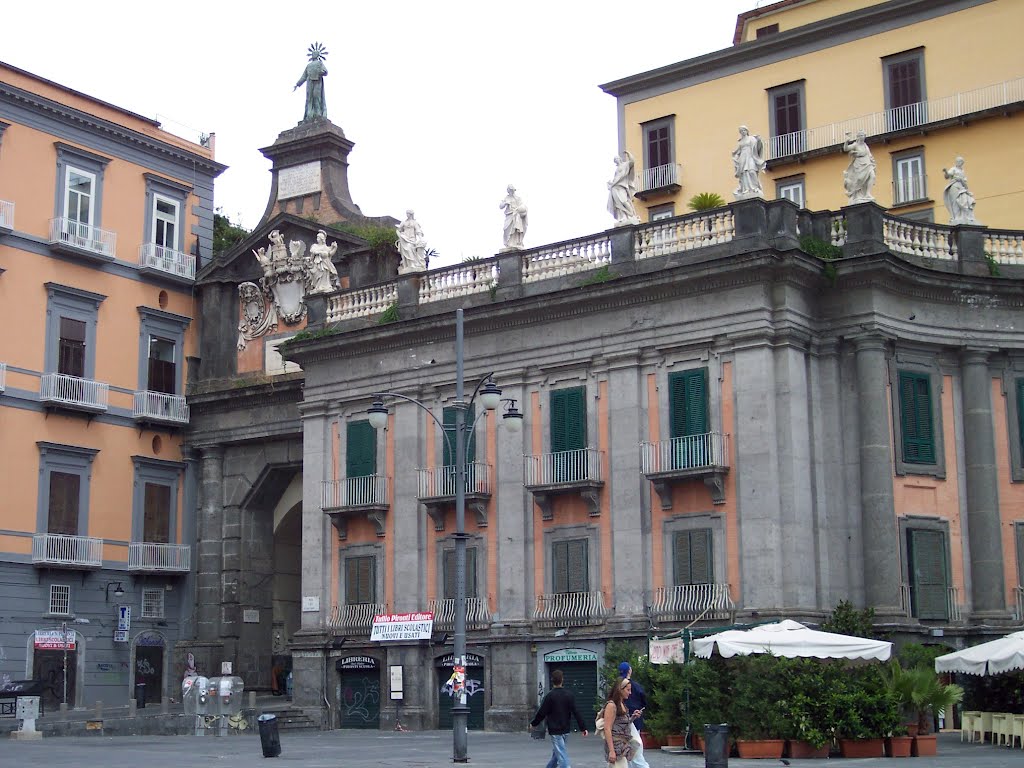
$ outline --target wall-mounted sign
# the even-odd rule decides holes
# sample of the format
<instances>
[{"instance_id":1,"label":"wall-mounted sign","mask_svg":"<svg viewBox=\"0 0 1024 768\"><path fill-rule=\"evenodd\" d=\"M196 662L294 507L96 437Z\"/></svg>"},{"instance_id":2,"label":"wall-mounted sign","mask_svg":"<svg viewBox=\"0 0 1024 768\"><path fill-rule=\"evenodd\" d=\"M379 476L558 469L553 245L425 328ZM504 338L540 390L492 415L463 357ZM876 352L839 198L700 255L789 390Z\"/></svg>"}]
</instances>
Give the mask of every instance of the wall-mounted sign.
<instances>
[{"instance_id":1,"label":"wall-mounted sign","mask_svg":"<svg viewBox=\"0 0 1024 768\"><path fill-rule=\"evenodd\" d=\"M233 670L232 662L228 661L223 661L221 664L221 676L228 676L233 674L232 668Z\"/></svg>"},{"instance_id":2,"label":"wall-mounted sign","mask_svg":"<svg viewBox=\"0 0 1024 768\"><path fill-rule=\"evenodd\" d=\"M243 609L243 623L260 623L260 611L257 609Z\"/></svg>"},{"instance_id":3,"label":"wall-mounted sign","mask_svg":"<svg viewBox=\"0 0 1024 768\"><path fill-rule=\"evenodd\" d=\"M371 633L370 640L378 642L401 641L429 639L432 633L434 614L429 611L419 613L395 614L381 614L374 617Z\"/></svg>"},{"instance_id":4,"label":"wall-mounted sign","mask_svg":"<svg viewBox=\"0 0 1024 768\"><path fill-rule=\"evenodd\" d=\"M118 607L118 623L117 630L127 631L130 630L131 616L131 607L126 605L122 605Z\"/></svg>"},{"instance_id":5,"label":"wall-mounted sign","mask_svg":"<svg viewBox=\"0 0 1024 768\"><path fill-rule=\"evenodd\" d=\"M390 700L403 700L403 669L401 665L392 665L389 667L390 687Z\"/></svg>"},{"instance_id":6,"label":"wall-mounted sign","mask_svg":"<svg viewBox=\"0 0 1024 768\"><path fill-rule=\"evenodd\" d=\"M72 651L76 650L76 644L77 636L75 630L67 630L67 632L58 629L56 630L36 630L34 634L34 648L38 650L65 650Z\"/></svg>"},{"instance_id":7,"label":"wall-mounted sign","mask_svg":"<svg viewBox=\"0 0 1024 768\"><path fill-rule=\"evenodd\" d=\"M320 608L320 597L315 595L313 596L302 596L302 612L319 612Z\"/></svg>"},{"instance_id":8,"label":"wall-mounted sign","mask_svg":"<svg viewBox=\"0 0 1024 768\"><path fill-rule=\"evenodd\" d=\"M377 669L379 665L378 660L372 657L366 656L349 656L338 659L335 664L337 670L348 669Z\"/></svg>"},{"instance_id":9,"label":"wall-mounted sign","mask_svg":"<svg viewBox=\"0 0 1024 768\"><path fill-rule=\"evenodd\" d=\"M278 172L278 201L294 197L321 192L322 184L321 166L319 160L300 165L282 168Z\"/></svg>"},{"instance_id":10,"label":"wall-mounted sign","mask_svg":"<svg viewBox=\"0 0 1024 768\"><path fill-rule=\"evenodd\" d=\"M596 653L585 649L564 649L544 654L544 662L549 663L586 662L595 662L599 659Z\"/></svg>"},{"instance_id":11,"label":"wall-mounted sign","mask_svg":"<svg viewBox=\"0 0 1024 768\"><path fill-rule=\"evenodd\" d=\"M126 630L113 630L113 642L120 643L128 643L128 638L129 632Z\"/></svg>"},{"instance_id":12,"label":"wall-mounted sign","mask_svg":"<svg viewBox=\"0 0 1024 768\"><path fill-rule=\"evenodd\" d=\"M144 632L137 637L136 644L140 646L158 647L162 647L164 643L163 637L159 634L155 632Z\"/></svg>"},{"instance_id":13,"label":"wall-mounted sign","mask_svg":"<svg viewBox=\"0 0 1024 768\"><path fill-rule=\"evenodd\" d=\"M464 666L469 667L484 667L483 657L472 653L467 653L465 656L465 662ZM442 667L454 667L455 663L455 658L453 654L452 653L435 660L435 666Z\"/></svg>"}]
</instances>

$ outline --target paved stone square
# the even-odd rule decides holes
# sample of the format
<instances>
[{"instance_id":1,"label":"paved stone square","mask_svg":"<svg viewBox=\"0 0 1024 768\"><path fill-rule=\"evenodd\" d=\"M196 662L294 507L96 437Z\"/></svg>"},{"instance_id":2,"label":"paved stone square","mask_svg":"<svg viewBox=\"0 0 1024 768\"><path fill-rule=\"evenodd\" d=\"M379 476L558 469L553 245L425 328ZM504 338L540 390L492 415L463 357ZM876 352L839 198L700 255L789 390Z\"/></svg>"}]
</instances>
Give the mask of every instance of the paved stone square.
<instances>
[{"instance_id":1,"label":"paved stone square","mask_svg":"<svg viewBox=\"0 0 1024 768\"><path fill-rule=\"evenodd\" d=\"M38 742L8 741L0 752L0 765L16 768L52 768L56 765L80 768L179 768L198 765L207 768L247 768L264 761L258 736L248 733L230 737L78 737L48 738ZM451 766L452 742L451 731L405 732L349 731L282 733L282 755L275 761L310 768L328 768L374 766L411 768ZM1024 751L982 744L961 744L957 733L941 734L938 757L903 759L896 763L889 759L843 760L792 760L793 767L820 768L824 766L859 768L920 768L928 766L955 768L1019 768L1024 765ZM550 755L550 741L534 741L525 733L469 733L469 764L494 768L544 767ZM605 768L599 738L574 735L569 739L569 752L574 768ZM651 768L704 768L703 755L675 755L657 751L646 752ZM730 768L772 768L781 764L772 760L729 759Z\"/></svg>"}]
</instances>

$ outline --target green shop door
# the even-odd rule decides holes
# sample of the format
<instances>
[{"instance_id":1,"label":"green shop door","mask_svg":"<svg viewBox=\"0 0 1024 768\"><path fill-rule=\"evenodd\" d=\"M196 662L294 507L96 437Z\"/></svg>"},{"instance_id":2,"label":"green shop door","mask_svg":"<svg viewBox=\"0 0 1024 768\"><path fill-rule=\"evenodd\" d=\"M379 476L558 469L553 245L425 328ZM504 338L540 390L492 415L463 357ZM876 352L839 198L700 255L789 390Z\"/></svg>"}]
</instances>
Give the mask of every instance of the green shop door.
<instances>
[{"instance_id":1,"label":"green shop door","mask_svg":"<svg viewBox=\"0 0 1024 768\"><path fill-rule=\"evenodd\" d=\"M484 730L485 696L485 670L482 657L467 652L465 681L469 711L467 726L470 730ZM450 679L453 671L453 655L449 654L435 661L439 693L438 728L445 730L451 729L453 724L452 713L454 693Z\"/></svg>"},{"instance_id":2,"label":"green shop door","mask_svg":"<svg viewBox=\"0 0 1024 768\"><path fill-rule=\"evenodd\" d=\"M561 669L564 677L563 687L572 692L580 711L583 715L589 730L594 731L595 714L598 704L598 674L597 653L583 649L566 649L545 654L544 659L546 670L546 685L549 690L551 673L556 669ZM573 717L572 725L574 732L578 727Z\"/></svg>"},{"instance_id":3,"label":"green shop door","mask_svg":"<svg viewBox=\"0 0 1024 768\"><path fill-rule=\"evenodd\" d=\"M338 689L339 711L338 727L344 729L378 729L380 725L380 669L378 659L366 656L350 656L341 658L336 661L336 667L339 677Z\"/></svg>"}]
</instances>

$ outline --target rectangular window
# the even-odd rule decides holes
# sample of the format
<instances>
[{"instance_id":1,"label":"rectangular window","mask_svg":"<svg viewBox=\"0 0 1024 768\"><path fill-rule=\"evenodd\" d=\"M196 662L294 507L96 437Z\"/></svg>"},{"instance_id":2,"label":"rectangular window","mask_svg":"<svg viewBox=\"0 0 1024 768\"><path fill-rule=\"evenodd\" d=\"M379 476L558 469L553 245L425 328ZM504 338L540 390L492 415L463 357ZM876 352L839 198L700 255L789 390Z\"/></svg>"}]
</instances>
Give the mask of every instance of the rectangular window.
<instances>
[{"instance_id":1,"label":"rectangular window","mask_svg":"<svg viewBox=\"0 0 1024 768\"><path fill-rule=\"evenodd\" d=\"M916 104L922 101L921 62L918 57L888 63L889 84L888 93L890 110Z\"/></svg>"},{"instance_id":2,"label":"rectangular window","mask_svg":"<svg viewBox=\"0 0 1024 768\"><path fill-rule=\"evenodd\" d=\"M375 558L371 556L345 557L345 602L350 605L375 603Z\"/></svg>"},{"instance_id":3,"label":"rectangular window","mask_svg":"<svg viewBox=\"0 0 1024 768\"><path fill-rule=\"evenodd\" d=\"M65 317L60 317L59 322L58 362L57 373L83 378L85 376L86 328L86 323L81 321Z\"/></svg>"},{"instance_id":4,"label":"rectangular window","mask_svg":"<svg viewBox=\"0 0 1024 768\"><path fill-rule=\"evenodd\" d=\"M675 217L674 203L669 203L663 205L653 206L648 209L649 217L649 221L653 222L670 218Z\"/></svg>"},{"instance_id":5,"label":"rectangular window","mask_svg":"<svg viewBox=\"0 0 1024 768\"><path fill-rule=\"evenodd\" d=\"M443 555L443 567L444 599L452 599L456 598L456 558L454 550L446 550ZM466 547L465 569L466 587L465 593L467 598L477 598L476 561L476 547Z\"/></svg>"},{"instance_id":6,"label":"rectangular window","mask_svg":"<svg viewBox=\"0 0 1024 768\"><path fill-rule=\"evenodd\" d=\"M887 129L893 131L912 128L927 122L927 109L924 80L924 53L923 48L913 51L883 58L883 73L885 90Z\"/></svg>"},{"instance_id":7,"label":"rectangular window","mask_svg":"<svg viewBox=\"0 0 1024 768\"><path fill-rule=\"evenodd\" d=\"M71 589L69 585L51 584L49 591L49 613L55 615L70 615L70 593Z\"/></svg>"},{"instance_id":8,"label":"rectangular window","mask_svg":"<svg viewBox=\"0 0 1024 768\"><path fill-rule=\"evenodd\" d=\"M164 604L165 590L161 588L147 588L142 590L141 618L163 619L165 616L165 609Z\"/></svg>"},{"instance_id":9,"label":"rectangular window","mask_svg":"<svg viewBox=\"0 0 1024 768\"><path fill-rule=\"evenodd\" d=\"M709 528L677 532L674 536L673 545L673 576L675 585L708 584L713 583L712 550L712 532Z\"/></svg>"},{"instance_id":10,"label":"rectangular window","mask_svg":"<svg viewBox=\"0 0 1024 768\"><path fill-rule=\"evenodd\" d=\"M912 615L919 619L930 620L948 620L949 614L947 601L949 584L946 563L946 546L945 535L942 531L915 529L907 529L908 574L910 579Z\"/></svg>"},{"instance_id":11,"label":"rectangular window","mask_svg":"<svg viewBox=\"0 0 1024 768\"><path fill-rule=\"evenodd\" d=\"M647 161L646 168L654 168L671 164L672 158L671 123L659 122L645 127L645 148Z\"/></svg>"},{"instance_id":12,"label":"rectangular window","mask_svg":"<svg viewBox=\"0 0 1024 768\"><path fill-rule=\"evenodd\" d=\"M587 446L587 435L585 387L553 390L550 394L550 429L551 453L560 454L553 457L553 478L555 482L569 482L582 480L588 477L587 465L588 457L584 450Z\"/></svg>"},{"instance_id":13,"label":"rectangular window","mask_svg":"<svg viewBox=\"0 0 1024 768\"><path fill-rule=\"evenodd\" d=\"M53 534L78 535L79 529L79 511L81 484L81 477L77 474L54 471L50 471L49 476L49 497L47 527L47 532Z\"/></svg>"},{"instance_id":14,"label":"rectangular window","mask_svg":"<svg viewBox=\"0 0 1024 768\"><path fill-rule=\"evenodd\" d=\"M756 29L756 38L759 39L779 32L779 23L775 23L761 27Z\"/></svg>"},{"instance_id":15,"label":"rectangular window","mask_svg":"<svg viewBox=\"0 0 1024 768\"><path fill-rule=\"evenodd\" d=\"M150 335L149 340L148 375L147 388L150 391L168 394L176 394L176 386L177 376L175 354L175 342Z\"/></svg>"},{"instance_id":16,"label":"rectangular window","mask_svg":"<svg viewBox=\"0 0 1024 768\"><path fill-rule=\"evenodd\" d=\"M94 199L96 180L97 175L69 166L66 168L65 183L65 199L64 218L68 220L69 224L76 223L86 227L92 226L94 218ZM88 237L88 233L73 233L83 237Z\"/></svg>"},{"instance_id":17,"label":"rectangular window","mask_svg":"<svg viewBox=\"0 0 1024 768\"><path fill-rule=\"evenodd\" d=\"M371 476L377 474L377 466L376 431L367 420L348 422L346 430L346 477L350 478Z\"/></svg>"},{"instance_id":18,"label":"rectangular window","mask_svg":"<svg viewBox=\"0 0 1024 768\"><path fill-rule=\"evenodd\" d=\"M801 208L806 208L805 197L805 181L801 179L794 181L784 181L777 182L777 198L790 200Z\"/></svg>"},{"instance_id":19,"label":"rectangular window","mask_svg":"<svg viewBox=\"0 0 1024 768\"><path fill-rule=\"evenodd\" d=\"M170 542L171 500L171 488L166 485L146 482L144 486L143 542L165 544Z\"/></svg>"},{"instance_id":20,"label":"rectangular window","mask_svg":"<svg viewBox=\"0 0 1024 768\"><path fill-rule=\"evenodd\" d=\"M898 378L899 384L899 401L903 459L904 463L919 464L935 464L935 447L930 390L930 379L929 375L901 371Z\"/></svg>"},{"instance_id":21,"label":"rectangular window","mask_svg":"<svg viewBox=\"0 0 1024 768\"><path fill-rule=\"evenodd\" d=\"M172 250L177 250L178 242L178 226L179 206L177 202L155 194L154 199L155 204L152 233L153 242L158 246Z\"/></svg>"},{"instance_id":22,"label":"rectangular window","mask_svg":"<svg viewBox=\"0 0 1024 768\"><path fill-rule=\"evenodd\" d=\"M456 430L456 409L452 407L443 408L442 420L446 437L443 441L443 465L454 467L455 463L456 442L458 438ZM475 462L475 429L470 435L469 443L466 448L465 460L467 464ZM466 410L464 420L468 432L475 419L475 410Z\"/></svg>"},{"instance_id":23,"label":"rectangular window","mask_svg":"<svg viewBox=\"0 0 1024 768\"><path fill-rule=\"evenodd\" d=\"M926 199L926 190L923 155L919 153L897 156L893 160L894 167L893 172L893 205L900 205Z\"/></svg>"},{"instance_id":24,"label":"rectangular window","mask_svg":"<svg viewBox=\"0 0 1024 768\"><path fill-rule=\"evenodd\" d=\"M670 435L672 442L673 469L707 466L712 458L710 441L705 437L709 432L707 368L702 368L669 374L669 403Z\"/></svg>"},{"instance_id":25,"label":"rectangular window","mask_svg":"<svg viewBox=\"0 0 1024 768\"><path fill-rule=\"evenodd\" d=\"M553 592L558 594L571 593L589 592L588 539L570 539L554 542L552 546L552 568Z\"/></svg>"}]
</instances>

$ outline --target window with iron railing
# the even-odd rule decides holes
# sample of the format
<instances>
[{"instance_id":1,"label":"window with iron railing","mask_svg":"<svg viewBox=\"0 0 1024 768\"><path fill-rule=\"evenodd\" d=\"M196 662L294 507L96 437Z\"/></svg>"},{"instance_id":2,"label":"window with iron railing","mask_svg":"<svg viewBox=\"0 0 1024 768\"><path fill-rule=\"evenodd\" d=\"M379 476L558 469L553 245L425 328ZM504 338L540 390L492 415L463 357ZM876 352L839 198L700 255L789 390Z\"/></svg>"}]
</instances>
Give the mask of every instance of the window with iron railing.
<instances>
[{"instance_id":1,"label":"window with iron railing","mask_svg":"<svg viewBox=\"0 0 1024 768\"><path fill-rule=\"evenodd\" d=\"M70 595L71 589L70 585L51 584L49 591L49 613L55 615L70 615Z\"/></svg>"},{"instance_id":2,"label":"window with iron railing","mask_svg":"<svg viewBox=\"0 0 1024 768\"><path fill-rule=\"evenodd\" d=\"M147 588L142 590L141 616L145 618L163 619L165 612L165 590L161 588Z\"/></svg>"}]
</instances>

